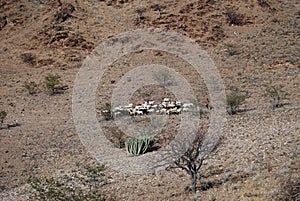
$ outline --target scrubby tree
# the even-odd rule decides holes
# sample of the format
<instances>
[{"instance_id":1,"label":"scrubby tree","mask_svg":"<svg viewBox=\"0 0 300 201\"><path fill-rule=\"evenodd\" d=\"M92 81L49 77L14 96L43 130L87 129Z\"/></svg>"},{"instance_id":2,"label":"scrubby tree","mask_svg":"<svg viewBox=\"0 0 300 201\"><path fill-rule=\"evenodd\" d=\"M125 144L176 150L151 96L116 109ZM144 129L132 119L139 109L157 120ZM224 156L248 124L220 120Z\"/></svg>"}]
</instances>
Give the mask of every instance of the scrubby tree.
<instances>
[{"instance_id":1,"label":"scrubby tree","mask_svg":"<svg viewBox=\"0 0 300 201\"><path fill-rule=\"evenodd\" d=\"M210 147L208 144L209 140L207 140L207 133L204 129L203 126L196 131L196 138L184 154L184 155L175 161L175 168L179 168L183 170L190 176L191 180L192 192L195 193L196 191L197 183L197 179L201 178L200 175L200 170L203 164L204 160L205 160L222 145L223 139L223 137L219 137L216 142L213 142Z\"/></svg>"}]
</instances>

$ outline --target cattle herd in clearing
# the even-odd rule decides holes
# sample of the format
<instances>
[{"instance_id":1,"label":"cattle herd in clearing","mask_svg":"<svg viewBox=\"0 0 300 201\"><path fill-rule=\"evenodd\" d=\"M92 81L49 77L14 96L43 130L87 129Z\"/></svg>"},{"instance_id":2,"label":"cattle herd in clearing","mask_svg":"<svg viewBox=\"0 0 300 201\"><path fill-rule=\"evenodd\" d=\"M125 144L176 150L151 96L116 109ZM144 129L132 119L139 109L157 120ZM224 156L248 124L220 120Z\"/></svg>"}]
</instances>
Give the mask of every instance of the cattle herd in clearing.
<instances>
[{"instance_id":1,"label":"cattle herd in clearing","mask_svg":"<svg viewBox=\"0 0 300 201\"><path fill-rule=\"evenodd\" d=\"M142 104L134 105L131 103L125 106L119 106L111 108L111 111L107 110L102 110L100 113L104 115L111 112L112 116L116 118L117 117L125 115L135 116L138 115L138 116L155 114L158 115L175 115L180 114L183 112L195 112L200 111L199 107L192 103L184 103L177 101L172 101L168 98L164 98L161 103L157 104L153 100L147 101L146 101Z\"/></svg>"}]
</instances>

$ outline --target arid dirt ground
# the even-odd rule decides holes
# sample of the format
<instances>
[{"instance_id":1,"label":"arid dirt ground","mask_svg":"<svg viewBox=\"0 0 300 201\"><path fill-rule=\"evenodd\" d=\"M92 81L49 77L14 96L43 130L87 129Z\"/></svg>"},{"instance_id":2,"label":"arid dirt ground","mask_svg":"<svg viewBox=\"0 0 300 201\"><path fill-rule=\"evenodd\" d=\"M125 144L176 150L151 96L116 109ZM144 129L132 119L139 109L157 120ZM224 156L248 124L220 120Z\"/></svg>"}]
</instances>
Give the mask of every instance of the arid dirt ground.
<instances>
[{"instance_id":1,"label":"arid dirt ground","mask_svg":"<svg viewBox=\"0 0 300 201\"><path fill-rule=\"evenodd\" d=\"M298 0L229 0L225 1L203 0L179 1L163 0L159 1L125 0L61 0L62 4L54 0L0 0L0 111L7 111L7 116L0 128L0 196L2 200L30 200L30 186L27 180L38 177L54 177L77 170L80 165L97 163L89 154L77 135L72 117L72 98L74 81L84 59L98 45L112 36L131 30L145 28L163 28L176 31L193 39L210 54L219 70L227 92L236 87L248 95L241 107L242 111L235 115L226 115L227 120L224 129L225 143L206 161L202 168L203 179L199 181L196 195L189 192L190 178L181 170L166 170L152 175L123 175L107 167L105 174L109 181L98 190L119 200L283 200L282 195L287 192L286 186L296 184L296 200L300 200L299 184L300 176L300 50L300 5ZM25 81L42 82L46 74L59 74L67 88L62 94L51 95L42 92L30 96L24 85ZM122 61L130 61L132 66L141 62L130 54L110 68L113 73L107 72L100 84L106 84L108 90L98 90L99 97L95 106L101 106L109 100L111 91L126 69L122 68ZM193 87L198 93L200 102L204 103L207 93L202 81L198 79L184 61L172 62L180 68L188 80L195 80ZM282 90L287 94L282 101L283 106L275 109L270 108L271 99L267 94L266 89L271 86L282 86ZM141 52L138 58L146 57L150 61L159 61L163 63L172 63L166 53ZM161 98L148 91L147 98ZM137 94L136 101L141 101L143 94ZM235 15L231 22L227 19L230 14ZM17 123L17 126L8 127Z\"/></svg>"}]
</instances>

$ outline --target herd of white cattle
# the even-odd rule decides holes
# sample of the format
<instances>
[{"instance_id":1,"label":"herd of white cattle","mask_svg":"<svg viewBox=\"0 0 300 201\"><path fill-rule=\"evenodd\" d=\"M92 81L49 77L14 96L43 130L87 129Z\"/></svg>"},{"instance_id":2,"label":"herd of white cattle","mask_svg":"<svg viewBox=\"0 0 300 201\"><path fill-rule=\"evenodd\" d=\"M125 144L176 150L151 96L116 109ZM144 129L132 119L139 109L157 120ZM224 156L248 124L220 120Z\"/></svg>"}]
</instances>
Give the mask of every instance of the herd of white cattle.
<instances>
[{"instance_id":1,"label":"herd of white cattle","mask_svg":"<svg viewBox=\"0 0 300 201\"><path fill-rule=\"evenodd\" d=\"M178 101L172 101L171 102L169 98L164 98L162 102L156 105L154 101L146 101L142 104L137 105L129 104L125 106L120 106L112 108L111 112L112 112L113 116L116 117L124 115L129 115L133 116L138 115L153 114L166 115L179 114L182 112L188 112L193 110L197 107L192 103L182 103ZM108 112L110 111L105 110L104 109L103 113Z\"/></svg>"}]
</instances>

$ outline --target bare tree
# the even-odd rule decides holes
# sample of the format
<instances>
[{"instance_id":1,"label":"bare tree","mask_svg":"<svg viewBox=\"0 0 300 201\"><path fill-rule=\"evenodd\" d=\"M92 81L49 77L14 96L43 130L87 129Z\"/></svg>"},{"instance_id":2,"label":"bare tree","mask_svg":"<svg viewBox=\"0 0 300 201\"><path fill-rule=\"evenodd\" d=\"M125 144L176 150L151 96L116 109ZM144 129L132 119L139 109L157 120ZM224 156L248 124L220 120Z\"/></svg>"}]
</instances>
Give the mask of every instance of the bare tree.
<instances>
[{"instance_id":1,"label":"bare tree","mask_svg":"<svg viewBox=\"0 0 300 201\"><path fill-rule=\"evenodd\" d=\"M222 137L218 137L217 141L209 145L206 143L208 143L207 139L206 141L207 133L203 127L200 127L196 133L196 137L192 144L187 150L184 155L175 161L175 166L172 168L179 168L183 170L190 176L192 184L192 192L194 193L196 192L197 182L197 178L199 178L200 169L203 165L203 161L207 159L210 154L211 154L219 148L222 144L224 138Z\"/></svg>"}]
</instances>

